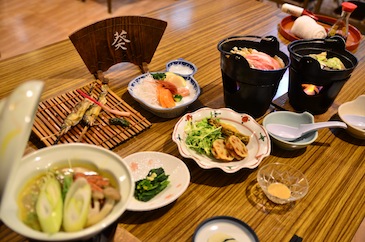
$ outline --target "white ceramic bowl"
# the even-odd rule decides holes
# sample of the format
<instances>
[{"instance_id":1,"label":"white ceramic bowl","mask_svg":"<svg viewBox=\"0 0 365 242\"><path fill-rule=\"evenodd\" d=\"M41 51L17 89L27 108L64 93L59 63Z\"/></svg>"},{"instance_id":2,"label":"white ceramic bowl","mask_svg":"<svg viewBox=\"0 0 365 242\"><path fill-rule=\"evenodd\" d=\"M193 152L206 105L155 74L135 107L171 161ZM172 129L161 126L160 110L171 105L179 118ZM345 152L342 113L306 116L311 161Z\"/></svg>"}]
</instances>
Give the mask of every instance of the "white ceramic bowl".
<instances>
[{"instance_id":1,"label":"white ceramic bowl","mask_svg":"<svg viewBox=\"0 0 365 242\"><path fill-rule=\"evenodd\" d=\"M180 75L185 77L192 76L197 72L197 68L194 64L190 62L180 58L181 59L173 60L171 61L166 64L166 70L169 72L173 72Z\"/></svg>"},{"instance_id":2,"label":"white ceramic bowl","mask_svg":"<svg viewBox=\"0 0 365 242\"><path fill-rule=\"evenodd\" d=\"M187 107L195 101L199 97L200 93L200 88L196 80L192 76L184 77L187 83L189 83L192 90L190 90L191 96L185 98L184 96L183 100L174 107L172 108L164 108L158 105L153 105L145 101L139 97L136 93L136 88L143 80L149 73L141 75L131 81L128 86L128 91L133 98L144 108L157 116L164 118L174 118L179 116L185 111Z\"/></svg>"},{"instance_id":3,"label":"white ceramic bowl","mask_svg":"<svg viewBox=\"0 0 365 242\"><path fill-rule=\"evenodd\" d=\"M295 127L299 127L300 124L314 123L314 119L313 115L307 112L300 113L296 113L288 111L277 111L269 114L264 117L263 124L265 128L269 124L282 124L291 126ZM269 133L274 144L283 149L287 150L291 150L302 149L306 147L317 139L318 135L318 131L314 131L307 134L296 140L292 141L286 141L276 136Z\"/></svg>"},{"instance_id":4,"label":"white ceramic bowl","mask_svg":"<svg viewBox=\"0 0 365 242\"><path fill-rule=\"evenodd\" d=\"M65 144L44 148L24 157L17 167L13 168L8 179L2 199L1 209L0 211L1 219L9 228L25 237L36 240L45 241L64 241L88 239L100 232L120 217L125 210L134 193L134 184L129 167L123 159L111 151L97 146L79 143ZM78 232L59 232L51 235L34 230L24 224L18 217L18 210L17 201L20 191L24 186L27 181L38 174L43 173L49 168L56 165L68 164L68 160L75 161L92 165L113 175L117 181L122 198L115 206L110 214L100 222Z\"/></svg>"},{"instance_id":5,"label":"white ceramic bowl","mask_svg":"<svg viewBox=\"0 0 365 242\"><path fill-rule=\"evenodd\" d=\"M365 116L365 95L361 95L354 100L341 104L338 109L338 114L342 121L346 123L348 127L347 127L346 131L351 135L356 138L361 139L365 139L365 129L361 129L352 125L351 124L347 122L346 118L344 118L344 115L356 115Z\"/></svg>"}]
</instances>

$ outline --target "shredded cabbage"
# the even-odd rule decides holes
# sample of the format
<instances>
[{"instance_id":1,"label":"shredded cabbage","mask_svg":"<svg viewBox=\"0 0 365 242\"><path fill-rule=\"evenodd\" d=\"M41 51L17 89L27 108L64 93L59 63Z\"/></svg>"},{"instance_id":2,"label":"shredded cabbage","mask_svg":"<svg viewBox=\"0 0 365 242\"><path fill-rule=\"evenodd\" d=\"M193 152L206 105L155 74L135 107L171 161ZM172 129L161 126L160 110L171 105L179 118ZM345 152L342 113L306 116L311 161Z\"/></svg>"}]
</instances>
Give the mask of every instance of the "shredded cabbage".
<instances>
[{"instance_id":1,"label":"shredded cabbage","mask_svg":"<svg viewBox=\"0 0 365 242\"><path fill-rule=\"evenodd\" d=\"M223 138L221 130L221 127L216 128L208 123L208 117L198 122L192 122L190 119L184 128L187 135L185 142L188 148L190 148L196 151L200 154L204 154L210 156L213 142L217 139Z\"/></svg>"}]
</instances>

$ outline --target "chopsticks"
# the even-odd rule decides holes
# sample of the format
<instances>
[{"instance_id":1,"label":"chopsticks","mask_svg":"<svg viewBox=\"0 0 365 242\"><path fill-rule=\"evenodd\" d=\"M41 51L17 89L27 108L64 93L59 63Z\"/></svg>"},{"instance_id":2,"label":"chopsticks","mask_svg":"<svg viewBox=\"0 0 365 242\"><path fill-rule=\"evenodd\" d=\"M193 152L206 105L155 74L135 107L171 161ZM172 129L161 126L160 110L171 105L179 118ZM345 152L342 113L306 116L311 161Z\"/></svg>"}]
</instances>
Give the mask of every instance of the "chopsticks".
<instances>
[{"instance_id":1,"label":"chopsticks","mask_svg":"<svg viewBox=\"0 0 365 242\"><path fill-rule=\"evenodd\" d=\"M292 238L291 237L290 242L302 242L303 239L295 234L294 234Z\"/></svg>"}]
</instances>

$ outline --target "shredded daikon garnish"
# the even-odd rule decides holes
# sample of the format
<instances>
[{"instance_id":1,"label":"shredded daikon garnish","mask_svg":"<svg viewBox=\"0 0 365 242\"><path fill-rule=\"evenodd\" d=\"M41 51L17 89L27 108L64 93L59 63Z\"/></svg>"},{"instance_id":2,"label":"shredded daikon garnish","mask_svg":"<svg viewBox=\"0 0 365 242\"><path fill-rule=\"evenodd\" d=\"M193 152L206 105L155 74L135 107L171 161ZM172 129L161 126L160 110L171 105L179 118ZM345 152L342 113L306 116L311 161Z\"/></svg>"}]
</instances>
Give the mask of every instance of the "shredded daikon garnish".
<instances>
[{"instance_id":1,"label":"shredded daikon garnish","mask_svg":"<svg viewBox=\"0 0 365 242\"><path fill-rule=\"evenodd\" d=\"M159 106L159 103L157 97L157 86L156 82L153 78L152 75L148 74L147 76L140 80L140 81L135 87L133 91L138 98L151 105L158 106Z\"/></svg>"}]
</instances>

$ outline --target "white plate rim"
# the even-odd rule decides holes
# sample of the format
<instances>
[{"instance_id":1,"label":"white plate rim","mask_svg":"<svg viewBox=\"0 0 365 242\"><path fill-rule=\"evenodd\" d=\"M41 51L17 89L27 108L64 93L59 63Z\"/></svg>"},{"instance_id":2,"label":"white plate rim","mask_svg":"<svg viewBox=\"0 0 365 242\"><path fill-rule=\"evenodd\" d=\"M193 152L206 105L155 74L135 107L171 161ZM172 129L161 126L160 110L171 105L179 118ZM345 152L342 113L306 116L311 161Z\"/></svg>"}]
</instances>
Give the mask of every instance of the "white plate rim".
<instances>
[{"instance_id":1,"label":"white plate rim","mask_svg":"<svg viewBox=\"0 0 365 242\"><path fill-rule=\"evenodd\" d=\"M160 167L162 166L165 170L165 172L169 177L170 182L169 187L164 190L154 198L147 202L140 202L133 196L129 202L127 206L127 211L149 211L157 209L165 206L175 201L185 192L188 187L190 183L190 172L188 168L184 162L180 159L176 157L166 153L155 151L143 151L134 153L123 158L123 159L130 167L131 172L133 180L135 181L145 177L150 169ZM143 176L139 175L139 177L135 180L136 173L131 166L135 159L141 159L140 157L150 157L157 158L160 160L148 168L146 168ZM178 176L181 180L179 184L175 184L173 179L171 180L173 174L162 165L168 162L170 166L173 162L178 169ZM175 193L171 194L166 194L169 192L169 188L177 187L178 189ZM158 199L156 202L156 198Z\"/></svg>"},{"instance_id":2,"label":"white plate rim","mask_svg":"<svg viewBox=\"0 0 365 242\"><path fill-rule=\"evenodd\" d=\"M185 114L175 125L172 136L172 140L177 144L180 154L184 157L193 159L201 168L206 169L218 168L227 173L233 173L238 171L243 168L255 169L265 157L269 156L271 151L271 143L269 135L266 129L262 125L258 124L254 118L247 114L243 113L238 113L229 108L214 109L205 107L194 112ZM249 158L246 158L240 161L226 162L219 162L213 158L201 155L194 151L187 148L184 141L186 135L184 131L184 127L190 118L200 120L211 115L212 115L221 119L235 122L236 128L244 127L246 129L251 130L251 140L247 147L249 151ZM258 147L253 151L250 144L253 140ZM255 154L251 153L255 151Z\"/></svg>"},{"instance_id":3,"label":"white plate rim","mask_svg":"<svg viewBox=\"0 0 365 242\"><path fill-rule=\"evenodd\" d=\"M202 242L197 240L199 237L200 233L204 233L204 229L208 226L213 228L214 226L214 229L219 231L220 227L219 224L223 224L223 223L232 225L230 226L235 228L244 234L248 236L252 236L254 240L254 242L258 242L259 240L257 235L255 232L249 225L242 221L234 217L228 216L213 216L215 217L208 218L201 222L195 230L193 236L193 242ZM231 231L226 231L224 232L228 234ZM207 237L211 234L206 234Z\"/></svg>"}]
</instances>

